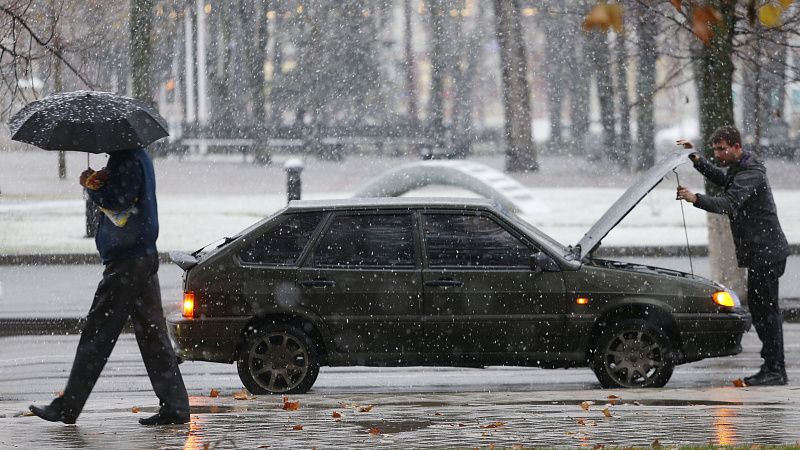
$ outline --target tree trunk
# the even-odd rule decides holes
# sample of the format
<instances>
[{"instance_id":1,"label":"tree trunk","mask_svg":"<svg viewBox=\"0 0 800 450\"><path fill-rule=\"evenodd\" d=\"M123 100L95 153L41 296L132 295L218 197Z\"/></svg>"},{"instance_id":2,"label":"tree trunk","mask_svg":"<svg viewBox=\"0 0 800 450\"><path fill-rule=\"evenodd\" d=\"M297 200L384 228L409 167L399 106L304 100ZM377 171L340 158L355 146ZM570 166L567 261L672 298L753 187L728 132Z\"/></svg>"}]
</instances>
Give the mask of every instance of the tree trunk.
<instances>
[{"instance_id":1,"label":"tree trunk","mask_svg":"<svg viewBox=\"0 0 800 450\"><path fill-rule=\"evenodd\" d=\"M437 154L447 148L446 133L444 122L444 72L443 61L445 49L444 44L445 35L444 20L445 11L441 0L430 0L431 24L431 49L429 56L431 63L431 67L430 118L435 143L430 156L436 158Z\"/></svg>"},{"instance_id":2,"label":"tree trunk","mask_svg":"<svg viewBox=\"0 0 800 450\"><path fill-rule=\"evenodd\" d=\"M48 7L49 20L52 27L53 45L58 54L62 54L61 38L58 32L57 26L58 20L58 10L55 0L50 0ZM63 70L62 66L63 64L61 58L53 58L53 87L55 92L59 92L63 91L63 87L62 74ZM58 151L58 175L59 179L66 179L66 170L65 151Z\"/></svg>"},{"instance_id":3,"label":"tree trunk","mask_svg":"<svg viewBox=\"0 0 800 450\"><path fill-rule=\"evenodd\" d=\"M620 132L618 148L618 155L620 164L625 168L630 168L631 156L630 108L628 93L627 75L628 71L626 44L624 32L617 33L617 39L616 43L618 88L617 92L619 101L620 125Z\"/></svg>"},{"instance_id":4,"label":"tree trunk","mask_svg":"<svg viewBox=\"0 0 800 450\"><path fill-rule=\"evenodd\" d=\"M655 15L647 8L640 8L637 17L638 59L637 82L637 139L636 152L638 156L637 161L637 167L641 170L647 170L655 164L655 140L654 103L656 79L656 70L657 50L656 37L658 33L658 26Z\"/></svg>"},{"instance_id":5,"label":"tree trunk","mask_svg":"<svg viewBox=\"0 0 800 450\"><path fill-rule=\"evenodd\" d=\"M150 79L151 51L151 35L152 27L151 16L153 4L153 0L131 0L130 35L130 39L132 74L132 96L149 104L153 103Z\"/></svg>"},{"instance_id":6,"label":"tree trunk","mask_svg":"<svg viewBox=\"0 0 800 450\"><path fill-rule=\"evenodd\" d=\"M404 57L406 92L408 107L408 123L413 126L417 126L418 116L418 110L414 71L415 67L412 43L412 28L411 24L412 10L411 0L403 0L404 8Z\"/></svg>"},{"instance_id":7,"label":"tree trunk","mask_svg":"<svg viewBox=\"0 0 800 450\"><path fill-rule=\"evenodd\" d=\"M506 148L505 170L509 172L525 172L538 170L537 157L532 138L531 123L530 96L527 79L527 66L519 16L518 0L494 0L495 18L495 27L500 49L500 58L505 122L504 133Z\"/></svg>"},{"instance_id":8,"label":"tree trunk","mask_svg":"<svg viewBox=\"0 0 800 450\"><path fill-rule=\"evenodd\" d=\"M618 150L616 146L615 131L614 100L613 83L609 58L609 47L606 32L594 31L589 36L591 61L594 71L600 108L600 119L603 130L603 149L610 160L616 162L620 161Z\"/></svg>"},{"instance_id":9,"label":"tree trunk","mask_svg":"<svg viewBox=\"0 0 800 450\"><path fill-rule=\"evenodd\" d=\"M699 98L700 132L702 144L708 143L713 132L720 126L734 124L732 78L734 69L732 60L733 46L733 28L735 20L735 0L714 0L713 4L717 6L723 18L722 23L714 27L714 36L709 44L698 47L694 55ZM727 217L720 215L708 214L709 244L709 254L712 278L738 293L740 298L746 298L746 288L745 271L737 266L733 243ZM721 188L706 180L705 189L709 195L716 195L722 192ZM714 154L710 145L703 145L707 158Z\"/></svg>"}]
</instances>

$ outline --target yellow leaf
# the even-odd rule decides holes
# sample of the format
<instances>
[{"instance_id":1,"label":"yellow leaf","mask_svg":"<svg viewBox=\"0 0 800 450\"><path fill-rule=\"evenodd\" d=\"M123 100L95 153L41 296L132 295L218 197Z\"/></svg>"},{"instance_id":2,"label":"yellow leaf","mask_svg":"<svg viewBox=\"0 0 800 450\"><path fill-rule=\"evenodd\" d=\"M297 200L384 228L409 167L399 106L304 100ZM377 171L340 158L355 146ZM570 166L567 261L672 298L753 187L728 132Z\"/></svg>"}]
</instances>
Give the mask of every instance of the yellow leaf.
<instances>
[{"instance_id":1,"label":"yellow leaf","mask_svg":"<svg viewBox=\"0 0 800 450\"><path fill-rule=\"evenodd\" d=\"M768 28L773 28L781 25L781 16L783 9L780 5L773 3L768 3L758 8L758 16L761 23Z\"/></svg>"},{"instance_id":2,"label":"yellow leaf","mask_svg":"<svg viewBox=\"0 0 800 450\"><path fill-rule=\"evenodd\" d=\"M584 411L588 411L593 402L589 401L583 401L580 406Z\"/></svg>"},{"instance_id":3,"label":"yellow leaf","mask_svg":"<svg viewBox=\"0 0 800 450\"><path fill-rule=\"evenodd\" d=\"M497 421L498 422L493 422L489 424L485 425L481 425L480 428L488 429L493 428L499 428L505 425L505 422Z\"/></svg>"},{"instance_id":4,"label":"yellow leaf","mask_svg":"<svg viewBox=\"0 0 800 450\"><path fill-rule=\"evenodd\" d=\"M237 400L246 400L248 399L248 395L247 390L243 389L241 390L233 393L233 398Z\"/></svg>"},{"instance_id":5,"label":"yellow leaf","mask_svg":"<svg viewBox=\"0 0 800 450\"><path fill-rule=\"evenodd\" d=\"M608 407L607 407L602 410L602 411L605 417L612 417L612 413L610 411Z\"/></svg>"},{"instance_id":6,"label":"yellow leaf","mask_svg":"<svg viewBox=\"0 0 800 450\"><path fill-rule=\"evenodd\" d=\"M779 0L780 5L785 9L788 9L794 2L794 0Z\"/></svg>"},{"instance_id":7,"label":"yellow leaf","mask_svg":"<svg viewBox=\"0 0 800 450\"><path fill-rule=\"evenodd\" d=\"M134 413L138 413L140 412L140 408L135 406L131 408L131 412Z\"/></svg>"}]
</instances>

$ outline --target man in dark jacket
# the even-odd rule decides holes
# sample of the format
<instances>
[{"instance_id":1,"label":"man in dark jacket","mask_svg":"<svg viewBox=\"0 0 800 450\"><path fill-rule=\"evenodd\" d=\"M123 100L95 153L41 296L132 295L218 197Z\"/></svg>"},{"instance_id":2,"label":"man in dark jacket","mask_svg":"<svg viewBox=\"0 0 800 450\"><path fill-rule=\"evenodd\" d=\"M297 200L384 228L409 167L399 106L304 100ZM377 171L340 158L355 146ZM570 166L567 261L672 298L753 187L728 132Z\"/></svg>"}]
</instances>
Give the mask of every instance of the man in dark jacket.
<instances>
[{"instance_id":1,"label":"man in dark jacket","mask_svg":"<svg viewBox=\"0 0 800 450\"><path fill-rule=\"evenodd\" d=\"M724 192L718 196L695 194L682 186L678 186L678 198L683 199L708 212L727 215L730 221L738 265L748 269L748 304L758 336L762 342L761 356L765 361L758 373L743 380L748 385L785 385L787 381L784 358L782 326L782 316L778 301L779 287L779 277L784 273L789 247L779 222L765 166L750 153L742 150L740 132L734 126L724 126L715 131L711 139L715 159L720 165L728 168L727 173L713 166L696 152L689 155L696 170L713 183L724 188ZM678 141L686 148L693 148L689 141Z\"/></svg>"},{"instance_id":2,"label":"man in dark jacket","mask_svg":"<svg viewBox=\"0 0 800 450\"><path fill-rule=\"evenodd\" d=\"M88 170L81 174L80 181L89 196L104 212L101 216L95 242L105 268L82 332L72 369L64 393L45 407L30 406L31 412L46 420L73 424L81 412L127 320L131 317L140 351L154 391L160 402L160 411L151 417L140 419L142 425L182 424L189 421L189 408L188 397L166 329L162 308L159 282L157 272L159 264L156 243L159 229L155 188L155 176L152 161L143 149L111 152L106 169L96 172Z\"/></svg>"}]
</instances>

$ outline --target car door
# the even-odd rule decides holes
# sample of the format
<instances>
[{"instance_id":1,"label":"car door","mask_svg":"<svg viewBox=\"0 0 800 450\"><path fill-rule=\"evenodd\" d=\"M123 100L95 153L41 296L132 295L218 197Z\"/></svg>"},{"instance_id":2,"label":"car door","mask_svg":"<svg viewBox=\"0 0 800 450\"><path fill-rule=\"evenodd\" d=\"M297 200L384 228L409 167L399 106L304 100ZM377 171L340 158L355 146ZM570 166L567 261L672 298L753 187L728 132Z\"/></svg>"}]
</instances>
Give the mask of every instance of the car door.
<instances>
[{"instance_id":1,"label":"car door","mask_svg":"<svg viewBox=\"0 0 800 450\"><path fill-rule=\"evenodd\" d=\"M520 356L544 351L549 348L554 337L563 334L564 316L566 310L564 281L560 271L534 271L531 267L531 256L539 250L516 229L488 212L453 211L449 212L433 212L422 214L421 226L424 246L423 286L424 292L424 332L429 352L471 359L489 357L489 361L501 362L511 355Z\"/></svg>"},{"instance_id":2,"label":"car door","mask_svg":"<svg viewBox=\"0 0 800 450\"><path fill-rule=\"evenodd\" d=\"M332 334L336 351L366 362L387 357L398 358L418 352L421 338L421 317L422 309L421 266L418 255L418 243L414 216L409 212L369 213L363 212L340 212L332 215L327 226L300 270L297 278L304 304L312 305L324 319Z\"/></svg>"}]
</instances>

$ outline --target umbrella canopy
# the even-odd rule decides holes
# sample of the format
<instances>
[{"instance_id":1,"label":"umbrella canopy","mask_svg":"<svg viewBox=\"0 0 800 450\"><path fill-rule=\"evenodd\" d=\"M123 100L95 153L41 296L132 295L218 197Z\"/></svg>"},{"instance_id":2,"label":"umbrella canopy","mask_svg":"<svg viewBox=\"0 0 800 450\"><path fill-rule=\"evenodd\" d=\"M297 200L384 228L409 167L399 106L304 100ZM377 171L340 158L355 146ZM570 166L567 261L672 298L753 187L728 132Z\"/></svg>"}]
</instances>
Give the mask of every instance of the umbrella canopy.
<instances>
[{"instance_id":1,"label":"umbrella canopy","mask_svg":"<svg viewBox=\"0 0 800 450\"><path fill-rule=\"evenodd\" d=\"M86 91L76 91L55 94L30 103L12 117L8 123L13 140L29 143L46 150L65 150L95 153L103 153L140 148L168 135L166 121L159 113L142 101L108 92Z\"/></svg>"}]
</instances>

